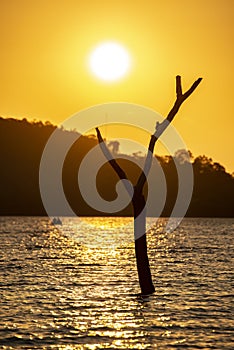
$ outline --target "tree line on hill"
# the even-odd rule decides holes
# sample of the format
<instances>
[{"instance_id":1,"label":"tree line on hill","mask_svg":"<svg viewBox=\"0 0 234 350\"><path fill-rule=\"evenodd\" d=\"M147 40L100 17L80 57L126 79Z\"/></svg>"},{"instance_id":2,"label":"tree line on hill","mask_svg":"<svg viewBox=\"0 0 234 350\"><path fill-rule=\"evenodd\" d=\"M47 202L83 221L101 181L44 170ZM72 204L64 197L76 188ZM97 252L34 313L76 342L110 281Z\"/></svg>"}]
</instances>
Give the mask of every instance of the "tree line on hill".
<instances>
[{"instance_id":1,"label":"tree line on hill","mask_svg":"<svg viewBox=\"0 0 234 350\"><path fill-rule=\"evenodd\" d=\"M10 118L0 118L0 158L1 162L0 183L0 215L24 215L35 216L46 215L41 198L39 184L39 170L41 157L45 146L51 135L57 127L48 122L30 122L25 119L21 120ZM186 215L192 217L234 217L234 177L225 171L224 167L218 163L212 161L212 159L202 155L191 160L194 174L194 185L192 199ZM83 198L78 187L77 176L81 161L90 150L98 144L95 136L80 136L70 149L65 159L63 170L63 184L64 192L69 203L75 213L81 216L89 216L110 215L91 208ZM178 177L175 162L181 167L185 166L190 161L183 150L178 150L174 156L156 156L165 176L167 185L167 199L161 216L169 216L174 206L178 190ZM100 170L97 177L97 188L101 196L107 200L114 200L116 196L115 186L119 179L107 162ZM134 183L138 177L140 170L134 161L137 157L140 164L144 159L139 155L135 154L122 160L120 154L118 161L125 170L129 178ZM114 214L118 216L132 216L131 204L121 211ZM59 129L61 135L70 134L76 132Z\"/></svg>"}]
</instances>

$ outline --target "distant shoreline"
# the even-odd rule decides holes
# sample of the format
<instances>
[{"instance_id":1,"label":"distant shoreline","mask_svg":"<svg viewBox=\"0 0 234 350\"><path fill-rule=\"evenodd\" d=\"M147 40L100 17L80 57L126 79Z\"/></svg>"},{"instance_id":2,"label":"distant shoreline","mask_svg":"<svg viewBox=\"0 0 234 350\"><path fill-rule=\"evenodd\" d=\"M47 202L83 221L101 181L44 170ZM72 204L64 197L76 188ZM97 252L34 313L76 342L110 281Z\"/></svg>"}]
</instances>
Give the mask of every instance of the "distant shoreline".
<instances>
[{"instance_id":1,"label":"distant shoreline","mask_svg":"<svg viewBox=\"0 0 234 350\"><path fill-rule=\"evenodd\" d=\"M40 162L45 145L56 127L50 123L30 122L25 119L19 120L11 118L5 119L0 117L0 127L1 135L0 142L1 148L0 197L0 216L46 216L47 214L42 201L39 183ZM168 155L162 156L154 155L166 182L166 201L161 213L161 217L170 217L176 202L178 193L178 174L177 169L192 165L194 178L192 198L185 217L197 217L230 218L234 217L234 176L226 172L223 166L204 155L194 158L191 153L184 150L177 150L173 157ZM109 215L92 208L86 203L81 194L77 180L80 165L83 159L97 144L97 139L93 136L83 136L73 143L65 159L62 170L62 182L64 194L73 212L81 217L104 217ZM115 200L117 194L114 190L119 179L108 164L104 164L98 172L96 179L96 186L101 197L108 202ZM133 154L128 156L117 153L118 164L123 168L131 182L135 185L140 169L137 164L141 164L145 160L142 155ZM110 215L115 216L128 217L132 215L131 203L116 215ZM66 137L74 136L75 131L70 131L58 129L62 140ZM160 181L155 175L155 186L160 186ZM61 216L57 214L53 216Z\"/></svg>"}]
</instances>

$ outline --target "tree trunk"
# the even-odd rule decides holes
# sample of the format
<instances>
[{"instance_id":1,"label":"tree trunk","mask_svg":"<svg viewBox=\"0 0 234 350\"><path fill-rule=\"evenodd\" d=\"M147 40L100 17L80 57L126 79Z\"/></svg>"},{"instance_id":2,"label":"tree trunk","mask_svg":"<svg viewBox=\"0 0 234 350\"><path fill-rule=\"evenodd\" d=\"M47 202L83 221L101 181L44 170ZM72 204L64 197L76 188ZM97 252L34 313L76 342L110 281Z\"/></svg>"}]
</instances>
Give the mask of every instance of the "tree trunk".
<instances>
[{"instance_id":1,"label":"tree trunk","mask_svg":"<svg viewBox=\"0 0 234 350\"><path fill-rule=\"evenodd\" d=\"M134 228L135 248L135 252L137 267L139 282L141 290L141 295L146 295L154 293L155 289L152 280L148 257L147 252L146 225L146 215L145 200L144 195L135 188L134 195L132 201L134 213Z\"/></svg>"},{"instance_id":2,"label":"tree trunk","mask_svg":"<svg viewBox=\"0 0 234 350\"><path fill-rule=\"evenodd\" d=\"M148 148L148 152L145 163L144 169L138 179L137 184L134 189L132 201L134 216L134 226L135 248L136 260L140 286L142 295L153 294L155 291L152 281L147 251L146 230L146 208L145 206L146 202L143 193L143 188L146 182L149 171L150 170L152 161L155 144L161 135L174 118L183 102L189 97L201 82L202 78L197 79L189 89L184 94L182 93L181 78L180 76L176 76L176 100L166 119L161 123L156 123L156 131L152 136ZM127 179L125 172L123 170L113 158L104 141L98 128L96 129L98 140L101 148L108 161L121 180ZM127 186L125 186L130 195L132 195Z\"/></svg>"}]
</instances>

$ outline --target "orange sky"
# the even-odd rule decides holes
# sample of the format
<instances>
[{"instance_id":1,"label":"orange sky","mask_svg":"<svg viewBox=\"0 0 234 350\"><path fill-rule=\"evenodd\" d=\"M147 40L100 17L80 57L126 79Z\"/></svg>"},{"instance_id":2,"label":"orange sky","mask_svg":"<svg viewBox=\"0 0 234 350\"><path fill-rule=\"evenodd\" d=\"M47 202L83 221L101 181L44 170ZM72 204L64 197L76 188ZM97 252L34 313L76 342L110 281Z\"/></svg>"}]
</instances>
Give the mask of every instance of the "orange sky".
<instances>
[{"instance_id":1,"label":"orange sky","mask_svg":"<svg viewBox=\"0 0 234 350\"><path fill-rule=\"evenodd\" d=\"M57 124L82 109L97 104L109 102L129 102L143 105L151 108L166 116L174 101L175 87L175 76L180 73L185 90L198 77L203 77L203 81L191 97L185 103L173 123L194 155L205 154L224 165L228 171L234 172L233 154L234 150L233 123L234 97L233 99L234 65L233 49L234 31L233 19L234 7L234 0L207 0L115 1L43 0L0 0L0 38L1 56L0 75L1 79L0 108L0 116L47 120ZM93 76L88 68L87 62L90 52L97 44L108 40L114 40L124 45L130 53L133 61L132 69L125 79L112 83L104 83Z\"/></svg>"}]
</instances>

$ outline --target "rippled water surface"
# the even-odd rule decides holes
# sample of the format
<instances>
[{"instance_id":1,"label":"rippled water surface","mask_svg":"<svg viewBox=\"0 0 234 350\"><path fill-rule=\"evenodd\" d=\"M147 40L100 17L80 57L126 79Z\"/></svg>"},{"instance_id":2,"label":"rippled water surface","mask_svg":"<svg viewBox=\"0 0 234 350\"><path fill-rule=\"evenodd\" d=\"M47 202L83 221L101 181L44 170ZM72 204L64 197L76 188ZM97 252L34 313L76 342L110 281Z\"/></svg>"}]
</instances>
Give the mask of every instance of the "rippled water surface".
<instances>
[{"instance_id":1,"label":"rippled water surface","mask_svg":"<svg viewBox=\"0 0 234 350\"><path fill-rule=\"evenodd\" d=\"M152 274L156 290L155 294L145 299L138 298L139 289L135 261L132 222L132 218L105 218L63 219L63 226L52 226L48 218L23 217L5 218L1 217L0 225L0 349L7 349L150 349L233 349L233 250L234 219L184 219L178 228L173 233L165 233L163 229L166 221L162 219L152 226L148 233L149 254Z\"/></svg>"}]
</instances>

